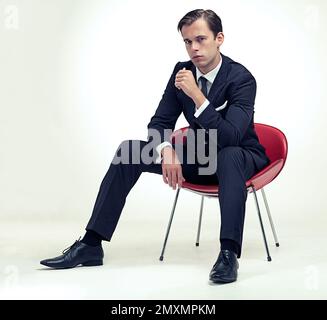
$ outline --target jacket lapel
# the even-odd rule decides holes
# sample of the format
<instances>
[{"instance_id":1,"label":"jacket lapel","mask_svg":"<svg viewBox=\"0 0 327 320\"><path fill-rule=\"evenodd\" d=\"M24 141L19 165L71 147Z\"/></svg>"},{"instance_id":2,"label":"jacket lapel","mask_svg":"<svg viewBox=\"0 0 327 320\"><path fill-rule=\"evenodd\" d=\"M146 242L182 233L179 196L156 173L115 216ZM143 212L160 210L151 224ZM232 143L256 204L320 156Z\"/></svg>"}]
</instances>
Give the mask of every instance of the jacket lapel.
<instances>
[{"instance_id":1,"label":"jacket lapel","mask_svg":"<svg viewBox=\"0 0 327 320\"><path fill-rule=\"evenodd\" d=\"M220 69L214 80L214 81L210 89L208 96L208 101L213 102L217 99L223 88L226 84L227 74L229 62L227 57L221 54L222 58L222 64Z\"/></svg>"}]
</instances>

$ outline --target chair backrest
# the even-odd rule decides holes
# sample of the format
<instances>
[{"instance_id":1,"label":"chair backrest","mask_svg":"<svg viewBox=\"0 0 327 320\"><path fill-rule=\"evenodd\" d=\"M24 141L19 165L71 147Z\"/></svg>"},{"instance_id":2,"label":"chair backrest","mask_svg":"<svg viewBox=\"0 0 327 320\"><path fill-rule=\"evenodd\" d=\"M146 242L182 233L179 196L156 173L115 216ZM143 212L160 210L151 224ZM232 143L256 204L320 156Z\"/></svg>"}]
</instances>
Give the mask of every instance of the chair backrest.
<instances>
[{"instance_id":1,"label":"chair backrest","mask_svg":"<svg viewBox=\"0 0 327 320\"><path fill-rule=\"evenodd\" d=\"M288 145L286 137L282 131L272 126L264 124L259 123L255 123L254 127L260 142L266 149L266 153L271 162L282 159L284 164L286 160L288 151ZM189 127L184 127L177 130L172 134L171 139L172 143L185 143L186 139L187 131Z\"/></svg>"},{"instance_id":2,"label":"chair backrest","mask_svg":"<svg viewBox=\"0 0 327 320\"><path fill-rule=\"evenodd\" d=\"M282 159L284 163L287 157L288 147L287 140L283 132L276 128L268 125L259 123L254 123L255 130L259 139L260 143L265 147L268 158L273 162L277 160Z\"/></svg>"}]
</instances>

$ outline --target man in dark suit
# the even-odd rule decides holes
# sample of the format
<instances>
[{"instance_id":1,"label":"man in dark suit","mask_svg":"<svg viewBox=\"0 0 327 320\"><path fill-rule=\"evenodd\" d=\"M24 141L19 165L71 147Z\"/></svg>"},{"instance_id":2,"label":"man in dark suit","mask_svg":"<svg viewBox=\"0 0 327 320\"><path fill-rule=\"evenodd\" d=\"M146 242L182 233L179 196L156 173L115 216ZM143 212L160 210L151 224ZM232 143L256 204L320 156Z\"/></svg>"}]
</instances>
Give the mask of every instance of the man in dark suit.
<instances>
[{"instance_id":1,"label":"man in dark suit","mask_svg":"<svg viewBox=\"0 0 327 320\"><path fill-rule=\"evenodd\" d=\"M198 9L187 13L179 22L178 29L181 33L191 61L177 63L170 78L158 107L148 126L149 134L147 141L131 140L122 142L118 149L107 173L103 179L85 235L81 241L77 241L61 256L41 261L43 265L54 268L70 268L80 265L87 266L102 265L103 259L102 240L110 241L117 224L128 194L143 172L162 174L164 182L174 189L185 181L201 184L219 184L219 200L221 215L220 241L221 249L217 260L210 273L210 280L219 283L233 282L237 279L238 262L241 252L246 199L248 194L244 182L269 163L269 160L255 133L253 120L256 89L256 81L249 71L243 66L220 53L220 47L224 40L220 18L211 10ZM194 132L193 138L188 133L187 144L178 151L176 145L171 144L169 136L182 112L190 125L189 133ZM194 156L192 161L180 161L190 154ZM207 167L203 160L208 159Z\"/></svg>"}]
</instances>

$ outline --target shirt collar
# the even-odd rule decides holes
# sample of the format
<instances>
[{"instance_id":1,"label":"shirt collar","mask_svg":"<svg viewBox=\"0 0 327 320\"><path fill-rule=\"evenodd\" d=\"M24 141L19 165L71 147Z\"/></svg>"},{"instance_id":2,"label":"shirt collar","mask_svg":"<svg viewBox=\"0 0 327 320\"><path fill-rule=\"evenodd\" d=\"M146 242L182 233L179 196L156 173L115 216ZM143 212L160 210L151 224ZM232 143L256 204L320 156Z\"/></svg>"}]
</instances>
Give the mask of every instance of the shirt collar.
<instances>
[{"instance_id":1,"label":"shirt collar","mask_svg":"<svg viewBox=\"0 0 327 320\"><path fill-rule=\"evenodd\" d=\"M196 70L196 74L197 82L198 82L200 77L202 76L208 80L211 84L215 81L214 80L220 69L222 64L222 57L220 54L220 61L218 65L212 70L206 74L204 75L197 67Z\"/></svg>"}]
</instances>

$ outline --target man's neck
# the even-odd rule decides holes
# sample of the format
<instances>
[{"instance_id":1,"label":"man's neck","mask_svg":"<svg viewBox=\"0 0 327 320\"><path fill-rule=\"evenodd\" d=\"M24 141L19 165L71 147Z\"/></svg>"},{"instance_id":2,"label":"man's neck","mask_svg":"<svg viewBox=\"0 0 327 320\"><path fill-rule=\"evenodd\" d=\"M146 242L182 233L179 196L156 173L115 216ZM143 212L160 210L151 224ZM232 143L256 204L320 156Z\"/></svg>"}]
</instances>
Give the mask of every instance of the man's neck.
<instances>
[{"instance_id":1,"label":"man's neck","mask_svg":"<svg viewBox=\"0 0 327 320\"><path fill-rule=\"evenodd\" d=\"M216 68L220 62L221 58L220 52L218 50L218 53L214 60L213 61L213 62L206 66L203 70L199 68L199 69L203 75L204 75Z\"/></svg>"}]
</instances>

